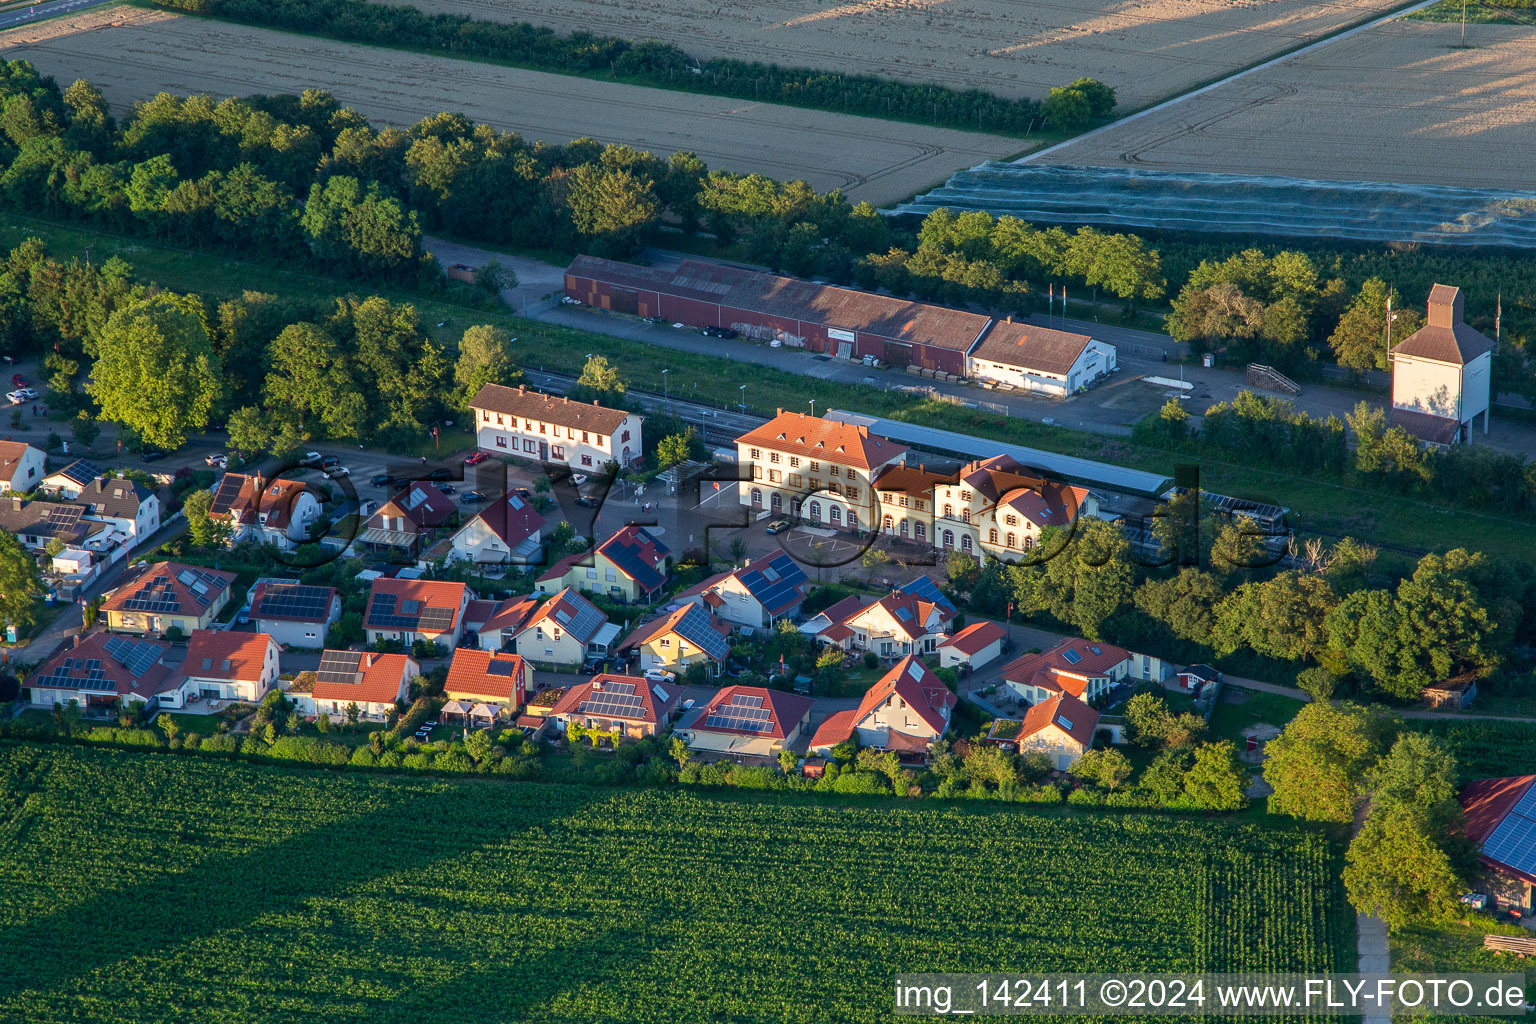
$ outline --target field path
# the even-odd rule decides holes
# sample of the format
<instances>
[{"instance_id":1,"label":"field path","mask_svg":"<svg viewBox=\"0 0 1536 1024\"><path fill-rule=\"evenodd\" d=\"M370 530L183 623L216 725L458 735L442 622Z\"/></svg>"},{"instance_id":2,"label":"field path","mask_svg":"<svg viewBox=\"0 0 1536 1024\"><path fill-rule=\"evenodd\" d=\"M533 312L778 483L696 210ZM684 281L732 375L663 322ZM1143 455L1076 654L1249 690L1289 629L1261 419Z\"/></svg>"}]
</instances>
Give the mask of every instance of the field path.
<instances>
[{"instance_id":1,"label":"field path","mask_svg":"<svg viewBox=\"0 0 1536 1024\"><path fill-rule=\"evenodd\" d=\"M456 110L479 122L558 145L580 136L666 154L692 150L714 168L787 180L802 178L819 190L842 189L854 200L888 203L933 185L959 169L1019 152L1026 144L1018 139L711 96L633 86L339 42L132 7L113 7L0 32L0 57L27 60L65 84L81 77L96 83L118 114L161 91L222 97L324 89L378 123L405 127L430 114Z\"/></svg>"}]
</instances>

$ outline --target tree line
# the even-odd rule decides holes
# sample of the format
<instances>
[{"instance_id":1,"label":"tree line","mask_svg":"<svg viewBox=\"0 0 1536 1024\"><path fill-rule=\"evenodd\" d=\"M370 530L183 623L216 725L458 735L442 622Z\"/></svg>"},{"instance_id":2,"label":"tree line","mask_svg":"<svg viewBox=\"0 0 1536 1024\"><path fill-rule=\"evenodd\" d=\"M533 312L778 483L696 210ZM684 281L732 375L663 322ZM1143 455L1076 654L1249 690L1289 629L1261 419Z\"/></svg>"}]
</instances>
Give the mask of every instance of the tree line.
<instances>
[{"instance_id":1,"label":"tree line","mask_svg":"<svg viewBox=\"0 0 1536 1024\"><path fill-rule=\"evenodd\" d=\"M650 40L637 42L580 31L565 35L530 24L484 20L451 13L426 14L415 7L353 0L156 0L159 6L254 25L273 26L346 41L483 59L533 69L845 113L906 120L938 126L1022 136L1045 125L1070 132L1106 120L1115 110L1114 89L1086 77L1052 90L1043 101L1003 98L977 88L961 90L934 83L904 83L878 77L728 58L698 59L676 45Z\"/></svg>"}]
</instances>

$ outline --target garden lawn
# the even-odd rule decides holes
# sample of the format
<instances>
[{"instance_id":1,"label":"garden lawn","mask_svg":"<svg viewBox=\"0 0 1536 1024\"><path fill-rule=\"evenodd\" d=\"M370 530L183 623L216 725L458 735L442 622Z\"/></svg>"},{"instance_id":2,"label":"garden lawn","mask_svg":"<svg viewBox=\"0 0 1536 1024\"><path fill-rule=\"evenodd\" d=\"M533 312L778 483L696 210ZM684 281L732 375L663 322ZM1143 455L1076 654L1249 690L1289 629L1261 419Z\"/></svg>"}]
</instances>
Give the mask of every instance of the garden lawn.
<instances>
[{"instance_id":1,"label":"garden lawn","mask_svg":"<svg viewBox=\"0 0 1536 1024\"><path fill-rule=\"evenodd\" d=\"M1242 730L1260 722L1268 723L1282 729L1295 717L1305 702L1280 695L1260 691L1244 690L1249 698L1240 705L1218 700L1211 716L1209 734L1213 740L1228 739L1242 746ZM1225 691L1241 688L1224 687Z\"/></svg>"},{"instance_id":2,"label":"garden lawn","mask_svg":"<svg viewBox=\"0 0 1536 1024\"><path fill-rule=\"evenodd\" d=\"M1317 829L1159 815L1026 810L1007 805L880 802L663 790L627 790L250 765L218 758L3 742L0 746L0 1019L37 1022L358 1020L428 1024L442 1021L851 1022L891 1020L890 985L896 971L1339 970L1352 966L1353 919L1339 891L1340 849Z\"/></svg>"}]
</instances>

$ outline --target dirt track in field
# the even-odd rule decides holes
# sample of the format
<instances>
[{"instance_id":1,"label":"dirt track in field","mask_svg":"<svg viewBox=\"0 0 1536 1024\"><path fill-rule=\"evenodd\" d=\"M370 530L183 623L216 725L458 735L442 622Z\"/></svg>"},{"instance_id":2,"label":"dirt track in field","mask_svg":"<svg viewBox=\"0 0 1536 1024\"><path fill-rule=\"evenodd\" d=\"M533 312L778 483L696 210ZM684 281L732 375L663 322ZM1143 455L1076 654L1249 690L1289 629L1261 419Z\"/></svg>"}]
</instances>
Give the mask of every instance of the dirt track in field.
<instances>
[{"instance_id":1,"label":"dirt track in field","mask_svg":"<svg viewBox=\"0 0 1536 1024\"><path fill-rule=\"evenodd\" d=\"M1123 110L1145 106L1400 5L1401 0L1035 0L619 0L411 0L420 10L449 12L486 20L526 21L564 33L586 31L633 40L655 39L676 45L697 58L726 57L983 89L1001 96L1043 98L1050 88L1091 76L1116 88Z\"/></svg>"},{"instance_id":2,"label":"dirt track in field","mask_svg":"<svg viewBox=\"0 0 1536 1024\"><path fill-rule=\"evenodd\" d=\"M1040 162L1067 165L1130 166L1148 169L1290 175L1295 177L1439 184L1504 189L1536 189L1536 28L1470 24L1467 48L1459 48L1459 25L1397 19L1258 72L1122 126L1114 127L1044 156Z\"/></svg>"},{"instance_id":3,"label":"dirt track in field","mask_svg":"<svg viewBox=\"0 0 1536 1024\"><path fill-rule=\"evenodd\" d=\"M454 111L526 137L560 144L584 136L667 154L678 150L694 151L713 168L789 179L802 178L820 190L842 187L854 200L888 203L943 180L954 171L1026 149L1021 140L684 93L636 87L342 43L121 6L0 33L0 57L27 60L64 84L82 77L98 85L119 114L161 91L210 94L219 97L325 89L377 122L405 126L435 112Z\"/></svg>"}]
</instances>

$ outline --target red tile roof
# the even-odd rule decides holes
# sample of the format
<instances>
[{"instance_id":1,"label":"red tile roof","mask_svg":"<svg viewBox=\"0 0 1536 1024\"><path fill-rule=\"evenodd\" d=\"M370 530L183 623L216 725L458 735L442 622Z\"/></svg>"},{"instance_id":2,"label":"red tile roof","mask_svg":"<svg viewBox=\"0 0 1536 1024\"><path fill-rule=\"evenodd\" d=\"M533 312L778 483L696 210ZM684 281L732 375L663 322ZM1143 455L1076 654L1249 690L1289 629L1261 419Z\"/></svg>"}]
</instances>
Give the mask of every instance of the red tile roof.
<instances>
[{"instance_id":1,"label":"red tile roof","mask_svg":"<svg viewBox=\"0 0 1536 1024\"><path fill-rule=\"evenodd\" d=\"M733 685L722 688L710 700L692 727L696 731L738 734L782 740L804 721L814 703L810 698L763 687ZM768 711L767 728L761 730L730 725L725 722L743 721L742 715L759 709ZM715 724L709 724L711 716L719 716Z\"/></svg>"},{"instance_id":2,"label":"red tile roof","mask_svg":"<svg viewBox=\"0 0 1536 1024\"><path fill-rule=\"evenodd\" d=\"M865 427L812 416L803 413L780 410L774 419L738 437L737 444L758 447L866 470L884 465L899 458L909 450L907 446L870 433Z\"/></svg>"},{"instance_id":3,"label":"red tile roof","mask_svg":"<svg viewBox=\"0 0 1536 1024\"><path fill-rule=\"evenodd\" d=\"M989 620L984 620L972 624L939 644L939 648L952 648L967 656L974 656L990 644L1006 638L1007 632L996 623Z\"/></svg>"},{"instance_id":4,"label":"red tile roof","mask_svg":"<svg viewBox=\"0 0 1536 1024\"><path fill-rule=\"evenodd\" d=\"M460 624L461 613L469 593L467 585L461 582L381 577L373 580L364 622L366 628L383 629L402 629L412 632L435 633L452 633ZM410 626L391 625L381 617L388 615L420 618L429 609L442 609L452 611L446 625L423 629L419 624ZM395 599L392 605L378 600L383 595L393 595Z\"/></svg>"},{"instance_id":5,"label":"red tile roof","mask_svg":"<svg viewBox=\"0 0 1536 1024\"><path fill-rule=\"evenodd\" d=\"M957 696L918 657L909 655L898 662L866 692L857 710L855 721L861 722L889 698L896 697L917 713L936 735L942 735L948 725L950 712L957 705Z\"/></svg>"},{"instance_id":6,"label":"red tile roof","mask_svg":"<svg viewBox=\"0 0 1536 1024\"><path fill-rule=\"evenodd\" d=\"M60 690L79 689L96 673L101 674L97 685L85 687L88 692L115 693L119 696L135 695L145 699L175 686L179 681L164 664L164 657L171 645L158 641L126 637L105 633L93 633L80 638L74 647L59 651L28 678L27 686ZM127 665L136 663L139 656L145 659L137 676ZM101 682L105 682L109 688L101 690Z\"/></svg>"},{"instance_id":7,"label":"red tile roof","mask_svg":"<svg viewBox=\"0 0 1536 1024\"><path fill-rule=\"evenodd\" d=\"M1074 741L1086 747L1092 744L1100 713L1071 694L1060 694L1049 699L1035 704L1025 714L1022 726L1015 739L1021 740L1039 733L1053 726L1070 736Z\"/></svg>"},{"instance_id":8,"label":"red tile roof","mask_svg":"<svg viewBox=\"0 0 1536 1024\"><path fill-rule=\"evenodd\" d=\"M21 460L31 446L23 442L9 441L0 441L0 481L10 482L20 465Z\"/></svg>"},{"instance_id":9,"label":"red tile roof","mask_svg":"<svg viewBox=\"0 0 1536 1024\"><path fill-rule=\"evenodd\" d=\"M417 528L438 526L449 520L456 510L452 499L429 481L414 481L384 504L364 525L368 528L383 528L385 517L405 519Z\"/></svg>"},{"instance_id":10,"label":"red tile roof","mask_svg":"<svg viewBox=\"0 0 1536 1024\"><path fill-rule=\"evenodd\" d=\"M235 573L167 561L144 565L133 579L120 585L101 606L103 610L118 612L143 612L150 614L200 617L223 598L237 577ZM165 605L154 610L146 609L145 604Z\"/></svg>"},{"instance_id":11,"label":"red tile roof","mask_svg":"<svg viewBox=\"0 0 1536 1024\"><path fill-rule=\"evenodd\" d=\"M809 744L808 749L813 749L829 746L834 746L849 739L859 716L858 709L850 709L834 713L818 727Z\"/></svg>"},{"instance_id":12,"label":"red tile roof","mask_svg":"<svg viewBox=\"0 0 1536 1024\"><path fill-rule=\"evenodd\" d=\"M405 654L382 654L371 652L353 652L359 655L358 670L353 681L345 683L316 680L311 691L315 699L367 703L390 703L400 699L409 676L419 674L419 665Z\"/></svg>"},{"instance_id":13,"label":"red tile roof","mask_svg":"<svg viewBox=\"0 0 1536 1024\"><path fill-rule=\"evenodd\" d=\"M272 637L265 633L248 633L223 630L196 630L191 633L187 646L187 654L182 666L182 674L194 678L210 678L237 681L254 681L261 678L268 651L274 644Z\"/></svg>"},{"instance_id":14,"label":"red tile roof","mask_svg":"<svg viewBox=\"0 0 1536 1024\"><path fill-rule=\"evenodd\" d=\"M682 689L675 684L654 684L642 677L604 673L569 688L550 712L551 716L566 715L591 715L596 718L613 719L658 724L679 701Z\"/></svg>"},{"instance_id":15,"label":"red tile roof","mask_svg":"<svg viewBox=\"0 0 1536 1024\"><path fill-rule=\"evenodd\" d=\"M220 521L233 519L236 512L240 514L239 520L242 525L257 526L263 525L273 529L286 529L292 521L294 504L306 490L306 485L301 481L279 478L268 481L259 474L226 473L221 479L210 510L210 516ZM264 524L259 517L264 512L267 517Z\"/></svg>"},{"instance_id":16,"label":"red tile roof","mask_svg":"<svg viewBox=\"0 0 1536 1024\"><path fill-rule=\"evenodd\" d=\"M537 602L527 595L510 597L496 604L494 611L483 623L479 629L483 632L489 630L520 629L537 606Z\"/></svg>"},{"instance_id":17,"label":"red tile roof","mask_svg":"<svg viewBox=\"0 0 1536 1024\"><path fill-rule=\"evenodd\" d=\"M528 389L525 385L514 388L493 384L485 384L469 403L472 410L485 410L582 430L595 431L610 437L630 414L626 411L606 408L594 403L573 402L566 396L554 396Z\"/></svg>"},{"instance_id":18,"label":"red tile roof","mask_svg":"<svg viewBox=\"0 0 1536 1024\"><path fill-rule=\"evenodd\" d=\"M454 651L444 689L444 693L463 694L510 703L521 703L522 691L530 680L524 677L528 666L521 656L466 648L458 648ZM490 670L493 664L504 670L494 675Z\"/></svg>"},{"instance_id":19,"label":"red tile roof","mask_svg":"<svg viewBox=\"0 0 1536 1024\"><path fill-rule=\"evenodd\" d=\"M514 493L487 505L474 519L483 522L492 533L513 549L540 531L545 524L545 520L533 507L531 503Z\"/></svg>"},{"instance_id":20,"label":"red tile roof","mask_svg":"<svg viewBox=\"0 0 1536 1024\"><path fill-rule=\"evenodd\" d=\"M1130 658L1129 652L1106 643L1078 638L1069 638L1042 652L1024 655L1005 666L1001 674L1005 681L1038 686L1079 697L1086 691L1088 679L1104 677L1113 668Z\"/></svg>"}]
</instances>

